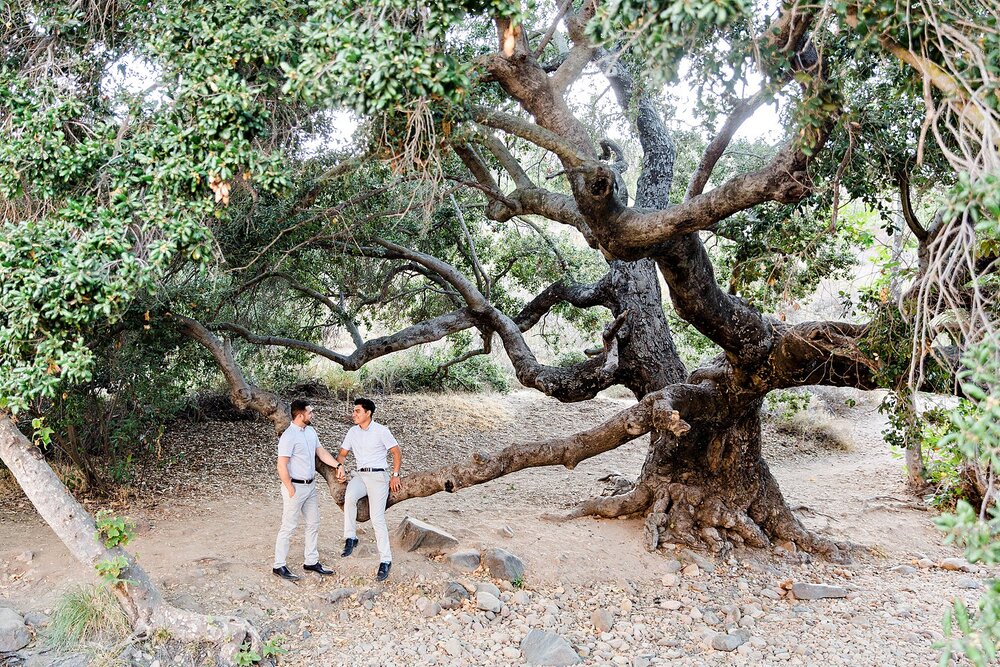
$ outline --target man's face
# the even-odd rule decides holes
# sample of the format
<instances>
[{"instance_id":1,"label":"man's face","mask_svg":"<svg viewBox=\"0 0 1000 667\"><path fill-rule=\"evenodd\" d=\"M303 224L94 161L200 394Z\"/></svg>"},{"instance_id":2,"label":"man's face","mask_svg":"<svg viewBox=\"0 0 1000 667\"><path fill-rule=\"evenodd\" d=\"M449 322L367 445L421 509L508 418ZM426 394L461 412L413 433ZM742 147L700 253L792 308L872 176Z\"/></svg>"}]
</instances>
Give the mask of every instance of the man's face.
<instances>
[{"instance_id":1,"label":"man's face","mask_svg":"<svg viewBox=\"0 0 1000 667\"><path fill-rule=\"evenodd\" d=\"M363 406L359 405L355 405L352 412L352 420L354 424L359 425L363 424L370 419L371 413L365 410Z\"/></svg>"},{"instance_id":2,"label":"man's face","mask_svg":"<svg viewBox=\"0 0 1000 667\"><path fill-rule=\"evenodd\" d=\"M301 414L303 415L302 419L305 426L311 425L311 420L314 410L314 409L311 405L306 407L305 411Z\"/></svg>"}]
</instances>

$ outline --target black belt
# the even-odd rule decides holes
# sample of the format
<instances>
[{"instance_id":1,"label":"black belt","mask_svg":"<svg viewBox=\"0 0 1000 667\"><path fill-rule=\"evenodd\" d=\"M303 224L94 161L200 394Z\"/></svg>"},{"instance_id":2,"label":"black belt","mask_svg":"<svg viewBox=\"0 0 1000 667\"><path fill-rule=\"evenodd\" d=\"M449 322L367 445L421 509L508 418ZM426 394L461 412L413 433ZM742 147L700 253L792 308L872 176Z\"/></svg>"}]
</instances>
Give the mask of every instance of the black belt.
<instances>
[{"instance_id":1,"label":"black belt","mask_svg":"<svg viewBox=\"0 0 1000 667\"><path fill-rule=\"evenodd\" d=\"M387 470L384 468L360 468L359 467L358 472L384 472Z\"/></svg>"},{"instance_id":2,"label":"black belt","mask_svg":"<svg viewBox=\"0 0 1000 667\"><path fill-rule=\"evenodd\" d=\"M310 484L314 481L314 477L313 479L306 480L303 480L292 478L289 480L294 484Z\"/></svg>"}]
</instances>

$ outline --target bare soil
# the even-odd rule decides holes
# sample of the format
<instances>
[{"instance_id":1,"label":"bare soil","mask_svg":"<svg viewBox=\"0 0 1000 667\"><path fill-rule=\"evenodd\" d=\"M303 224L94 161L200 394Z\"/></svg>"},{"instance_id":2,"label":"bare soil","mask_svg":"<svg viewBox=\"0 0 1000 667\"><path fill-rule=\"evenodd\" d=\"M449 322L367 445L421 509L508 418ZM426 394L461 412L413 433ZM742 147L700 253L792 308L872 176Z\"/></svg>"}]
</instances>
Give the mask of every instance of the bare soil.
<instances>
[{"instance_id":1,"label":"bare soil","mask_svg":"<svg viewBox=\"0 0 1000 667\"><path fill-rule=\"evenodd\" d=\"M131 548L174 604L204 612L246 614L270 633L281 632L291 653L280 664L418 664L401 653L369 660L368 642L405 646L409 634L445 637L451 621L418 617L413 598L439 591L442 583L457 577L441 559L395 549L392 575L371 612L359 600L332 605L324 598L336 588L372 589L377 557L370 529L363 529L358 555L341 560L342 513L321 487L321 559L337 573L326 579L310 576L297 585L278 580L269 573L281 506L274 469L275 435L264 422L177 422L162 439L159 458L136 469L131 494L114 507L138 520L138 535ZM838 664L935 664L941 614L952 597L974 601L979 593L957 585L964 573L925 568L907 576L890 572L892 566L961 555L943 541L931 522L933 513L904 486L902 463L881 440L882 420L870 399L841 416L841 396L827 394L813 407L823 422L796 441L772 423L765 430L765 454L790 504L809 527L835 539L856 544L855 564L845 569L824 563L801 564L780 550L738 552L701 585L681 586L701 607L738 603L748 581L751 594L784 629L795 613L758 592L787 578L849 585L858 614L882 614L889 619L889 637L882 615L860 623L832 613L835 629L842 626L847 649L815 647L816 653L796 653L798 631L771 631L754 646L765 659L794 664ZM474 488L408 501L387 510L391 529L406 515L430 522L457 537L463 548L501 547L518 555L526 564L525 588L540 599L567 599L562 609L618 604L609 591L633 591L627 613L614 606L616 616L633 623L633 605L660 599L668 563L677 556L669 547L652 554L643 549L641 521L581 519L557 524L540 517L605 491L608 473L635 478L645 455L645 439L584 462L576 469L549 468L523 471ZM607 397L580 404L561 404L527 391L506 395L395 396L382 398L375 418L389 426L404 447L404 474L467 459L475 452L577 431L603 421L632 402ZM95 580L68 552L17 491L8 490L0 499L0 604L26 611L48 612L69 585ZM690 626L684 639L640 644L630 633L619 653L636 664L718 664L754 653L712 651ZM347 403L317 399L314 423L326 448L336 450L349 426ZM606 651L588 623L590 609L578 609L576 617L559 618L551 629L562 629L593 665ZM477 657L491 653L470 641L460 658L431 643L420 656L421 664L522 664L516 659ZM899 596L912 594L917 611L896 617ZM898 640L903 647L869 655L859 648ZM290 567L300 571L301 529L293 540ZM465 625L470 634L492 622L475 618ZM514 626L504 631L515 648L520 639Z\"/></svg>"}]
</instances>

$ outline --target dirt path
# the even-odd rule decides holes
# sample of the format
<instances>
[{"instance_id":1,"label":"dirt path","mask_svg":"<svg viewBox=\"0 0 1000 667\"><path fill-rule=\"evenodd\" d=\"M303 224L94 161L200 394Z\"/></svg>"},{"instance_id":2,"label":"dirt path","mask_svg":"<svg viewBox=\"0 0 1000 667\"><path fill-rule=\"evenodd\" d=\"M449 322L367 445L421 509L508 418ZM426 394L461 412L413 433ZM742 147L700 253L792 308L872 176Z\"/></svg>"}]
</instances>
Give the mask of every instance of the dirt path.
<instances>
[{"instance_id":1,"label":"dirt path","mask_svg":"<svg viewBox=\"0 0 1000 667\"><path fill-rule=\"evenodd\" d=\"M644 457L641 441L584 462L574 472L556 468L521 472L472 489L407 502L387 511L391 528L407 515L435 524L458 538L463 548L501 547L520 556L526 565L524 602L519 603L506 591L509 616L486 619L472 607L424 618L415 607L416 598L439 595L442 584L456 577L441 560L395 550L393 575L386 587L370 588L377 559L369 530L362 530L360 554L340 560L342 513L322 491L321 555L337 575L289 585L268 572L281 506L273 476L273 437L267 426L250 422L180 425L165 438L163 465L142 475L130 512L140 523L133 550L173 602L186 608L247 615L271 633L286 635L287 664L494 664L522 664L511 652L532 626L558 631L592 664L759 664L753 660L789 664L935 664L932 646L944 607L953 596L975 600L968 574L932 569L893 573L892 566L957 555L931 526L931 515L905 491L900 466L880 440L881 419L870 405L833 424L845 431L849 451L803 448L770 431L767 437L770 464L788 499L808 525L832 537L862 545L854 565L845 568L825 563L798 565L769 553L743 552L707 572L671 582L671 550L650 554L641 546L641 522L582 519L561 524L543 521L541 513L570 506L603 490L600 478L614 471L634 478ZM603 399L580 405L562 405L526 392L504 397L399 397L387 400L379 414L404 445L404 471L430 468L517 441L583 429L630 405L628 401ZM0 522L0 603L25 611L47 611L70 584L92 580L24 503L7 497ZM784 579L834 583L851 589L849 599L795 603L770 597ZM317 429L332 450L348 427L341 403L321 403ZM745 630L750 640L731 654L713 650L709 634ZM610 608L618 622L605 636L594 631L590 613ZM344 587L373 591L371 599L351 598L331 605L329 592ZM454 655L444 643L455 636L462 651ZM291 553L302 549L299 532ZM141 665L152 654L130 658ZM482 572L465 579L484 580Z\"/></svg>"}]
</instances>

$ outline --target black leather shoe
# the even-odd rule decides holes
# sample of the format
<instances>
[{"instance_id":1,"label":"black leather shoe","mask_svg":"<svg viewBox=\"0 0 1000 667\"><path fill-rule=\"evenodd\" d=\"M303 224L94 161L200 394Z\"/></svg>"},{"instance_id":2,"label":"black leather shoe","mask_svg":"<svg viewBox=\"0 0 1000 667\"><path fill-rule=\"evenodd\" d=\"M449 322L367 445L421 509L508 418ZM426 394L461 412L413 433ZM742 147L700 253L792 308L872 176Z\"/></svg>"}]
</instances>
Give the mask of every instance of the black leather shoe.
<instances>
[{"instance_id":1,"label":"black leather shoe","mask_svg":"<svg viewBox=\"0 0 1000 667\"><path fill-rule=\"evenodd\" d=\"M300 577L291 572L285 565L281 567L272 569L273 574L287 580L292 581L296 581L300 579Z\"/></svg>"},{"instance_id":2,"label":"black leather shoe","mask_svg":"<svg viewBox=\"0 0 1000 667\"><path fill-rule=\"evenodd\" d=\"M391 565L389 561L380 563L376 577L376 581L383 581L388 578Z\"/></svg>"},{"instance_id":3,"label":"black leather shoe","mask_svg":"<svg viewBox=\"0 0 1000 667\"><path fill-rule=\"evenodd\" d=\"M341 555L343 557L347 557L351 555L358 542L358 538L347 538L345 541L345 547Z\"/></svg>"},{"instance_id":4,"label":"black leather shoe","mask_svg":"<svg viewBox=\"0 0 1000 667\"><path fill-rule=\"evenodd\" d=\"M309 571L315 572L321 575L331 575L335 572L324 567L321 563L317 562L317 563L310 565L303 565L304 570Z\"/></svg>"}]
</instances>

